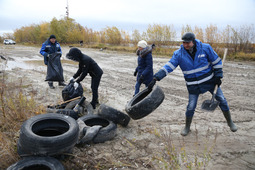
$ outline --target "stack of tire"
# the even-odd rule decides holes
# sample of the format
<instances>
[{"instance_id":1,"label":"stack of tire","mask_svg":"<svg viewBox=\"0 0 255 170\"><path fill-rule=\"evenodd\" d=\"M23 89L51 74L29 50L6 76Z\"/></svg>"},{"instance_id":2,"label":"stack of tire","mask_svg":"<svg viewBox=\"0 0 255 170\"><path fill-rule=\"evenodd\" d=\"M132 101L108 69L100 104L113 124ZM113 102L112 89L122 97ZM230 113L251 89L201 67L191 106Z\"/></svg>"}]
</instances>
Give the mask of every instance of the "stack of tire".
<instances>
[{"instance_id":1,"label":"stack of tire","mask_svg":"<svg viewBox=\"0 0 255 170\"><path fill-rule=\"evenodd\" d=\"M38 168L45 169L64 169L63 165L55 157L72 153L73 148L78 142L79 131L80 131L77 121L71 117L63 114L49 113L38 115L25 121L21 126L19 139L17 145L18 153L23 159L12 165L7 170L22 169L34 169ZM101 104L98 114L88 114L79 118L85 123L87 127L92 127L96 125L100 125L102 127L95 136L92 141L94 143L101 143L110 140L116 136L117 123L127 126L130 119L129 116L111 107ZM119 119L115 116L109 116L110 112L114 113L111 115L120 115L124 116L125 120L116 120ZM115 121L114 122L106 118L107 117Z\"/></svg>"},{"instance_id":2,"label":"stack of tire","mask_svg":"<svg viewBox=\"0 0 255 170\"><path fill-rule=\"evenodd\" d=\"M156 109L161 104L164 99L164 94L160 87L156 86L152 90L146 89L137 94L126 106L126 111L128 115L107 105L101 104L96 115L92 113L79 118L85 125L85 129L80 129L76 119L64 114L48 113L35 116L25 121L22 125L17 146L18 150L18 153L23 159L10 166L7 170L26 169L41 169L60 170L64 169L63 165L55 158L58 156L72 153L74 147L78 142L80 132L83 131L86 137L87 130L95 126L100 127L100 129L97 129L96 134L92 134L93 137L90 142L95 143L101 143L113 139L116 135L117 123L126 128L130 120L130 116L133 120L140 119L146 116ZM73 102L69 109L71 109L77 104Z\"/></svg>"}]
</instances>

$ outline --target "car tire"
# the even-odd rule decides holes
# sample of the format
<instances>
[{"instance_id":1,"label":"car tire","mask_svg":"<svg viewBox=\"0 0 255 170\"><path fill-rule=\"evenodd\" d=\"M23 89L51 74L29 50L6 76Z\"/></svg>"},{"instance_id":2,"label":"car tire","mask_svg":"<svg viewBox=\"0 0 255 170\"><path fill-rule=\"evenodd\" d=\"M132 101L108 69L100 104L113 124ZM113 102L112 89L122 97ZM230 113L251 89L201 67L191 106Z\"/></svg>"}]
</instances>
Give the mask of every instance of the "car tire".
<instances>
[{"instance_id":1,"label":"car tire","mask_svg":"<svg viewBox=\"0 0 255 170\"><path fill-rule=\"evenodd\" d=\"M164 98L164 94L162 90L159 86L153 86L155 87L151 90L150 90L147 88L140 92L131 99L126 106L125 110L131 118L135 120L140 119L146 116L152 112L163 102Z\"/></svg>"},{"instance_id":2,"label":"car tire","mask_svg":"<svg viewBox=\"0 0 255 170\"><path fill-rule=\"evenodd\" d=\"M80 119L84 122L86 126L92 127L93 126L98 125L102 126L102 127L95 136L93 140L92 139L93 143L102 143L109 140L113 139L116 135L117 129L117 125L111 121L108 120L99 116L100 115L88 115L78 118Z\"/></svg>"},{"instance_id":3,"label":"car tire","mask_svg":"<svg viewBox=\"0 0 255 170\"><path fill-rule=\"evenodd\" d=\"M104 104L101 104L98 110L98 115L104 118L114 122L114 123L119 124L125 127L127 126L130 120L130 117L126 114L122 112L111 107Z\"/></svg>"},{"instance_id":4,"label":"car tire","mask_svg":"<svg viewBox=\"0 0 255 170\"><path fill-rule=\"evenodd\" d=\"M50 113L46 113L48 114L43 114L35 116L25 121L22 125L18 142L18 153L21 157L34 155L47 156L59 155L72 152L73 148L76 143L78 139L79 132L79 128L77 123L74 119L69 116L60 114Z\"/></svg>"},{"instance_id":5,"label":"car tire","mask_svg":"<svg viewBox=\"0 0 255 170\"><path fill-rule=\"evenodd\" d=\"M93 109L91 104L85 100L81 106L79 110L79 113L82 113L93 114ZM73 109L80 100L81 99L77 99L77 100L72 101L68 103L65 107L65 109Z\"/></svg>"},{"instance_id":6,"label":"car tire","mask_svg":"<svg viewBox=\"0 0 255 170\"><path fill-rule=\"evenodd\" d=\"M57 112L55 113L66 115L71 117L76 120L79 118L79 113L74 111L75 110L69 109L59 109L55 111Z\"/></svg>"},{"instance_id":7,"label":"car tire","mask_svg":"<svg viewBox=\"0 0 255 170\"><path fill-rule=\"evenodd\" d=\"M19 161L7 168L7 170L17 170L34 169L39 169L56 170L63 170L65 169L61 162L54 158L50 157L27 157Z\"/></svg>"}]
</instances>

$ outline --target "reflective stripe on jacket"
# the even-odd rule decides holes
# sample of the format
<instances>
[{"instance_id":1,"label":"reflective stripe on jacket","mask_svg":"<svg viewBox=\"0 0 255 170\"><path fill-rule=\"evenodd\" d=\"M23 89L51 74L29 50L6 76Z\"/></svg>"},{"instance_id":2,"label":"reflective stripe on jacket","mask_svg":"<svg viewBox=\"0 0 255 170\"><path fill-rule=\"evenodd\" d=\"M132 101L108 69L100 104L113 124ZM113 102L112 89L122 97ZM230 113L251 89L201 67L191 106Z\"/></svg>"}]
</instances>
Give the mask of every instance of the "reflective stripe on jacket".
<instances>
[{"instance_id":1,"label":"reflective stripe on jacket","mask_svg":"<svg viewBox=\"0 0 255 170\"><path fill-rule=\"evenodd\" d=\"M60 45L57 41L53 44L51 43L49 39L47 39L42 45L40 52L40 54L44 56L44 62L47 66L48 60L47 55L50 54L54 53L59 52L62 54L62 51Z\"/></svg>"},{"instance_id":2,"label":"reflective stripe on jacket","mask_svg":"<svg viewBox=\"0 0 255 170\"><path fill-rule=\"evenodd\" d=\"M199 93L203 93L214 88L215 84L214 81L214 77L223 77L222 67L222 63L221 59L212 48L209 44L205 44L198 40L196 40L196 45L197 51L195 55L194 60L192 58L185 49L182 44L180 49L175 51L172 57L163 67L159 72L155 74L154 78L155 76L159 81L163 78L169 73L173 71L177 66L181 66L180 67L184 75L184 76L189 93L197 94Z\"/></svg>"}]
</instances>

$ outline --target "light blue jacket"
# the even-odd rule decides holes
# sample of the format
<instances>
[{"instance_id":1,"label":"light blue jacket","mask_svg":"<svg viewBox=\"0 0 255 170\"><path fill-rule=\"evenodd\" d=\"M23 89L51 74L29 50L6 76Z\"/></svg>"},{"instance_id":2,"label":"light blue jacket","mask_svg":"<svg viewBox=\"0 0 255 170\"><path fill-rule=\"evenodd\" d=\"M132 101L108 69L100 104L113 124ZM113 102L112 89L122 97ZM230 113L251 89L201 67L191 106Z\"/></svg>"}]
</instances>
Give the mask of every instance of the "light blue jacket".
<instances>
[{"instance_id":1,"label":"light blue jacket","mask_svg":"<svg viewBox=\"0 0 255 170\"><path fill-rule=\"evenodd\" d=\"M221 58L219 57L209 44L202 43L202 42L196 39L196 46L197 50L195 55L194 60L192 58L182 45L180 49L176 50L173 55L169 62L168 62L153 76L158 80L163 79L166 75L174 70L179 65L184 75L184 76L189 93L194 94L198 94L203 93L209 90L212 90L215 86L215 80L214 82L215 77L223 77L222 64Z\"/></svg>"}]
</instances>

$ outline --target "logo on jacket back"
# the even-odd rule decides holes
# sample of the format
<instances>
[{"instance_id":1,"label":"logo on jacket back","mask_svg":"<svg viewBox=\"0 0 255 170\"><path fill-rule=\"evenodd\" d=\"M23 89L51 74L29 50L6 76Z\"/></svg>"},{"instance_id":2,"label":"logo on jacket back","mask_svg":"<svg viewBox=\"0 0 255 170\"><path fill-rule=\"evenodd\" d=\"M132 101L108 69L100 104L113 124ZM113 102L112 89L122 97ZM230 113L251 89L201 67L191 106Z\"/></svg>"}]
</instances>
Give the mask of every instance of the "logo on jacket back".
<instances>
[{"instance_id":1,"label":"logo on jacket back","mask_svg":"<svg viewBox=\"0 0 255 170\"><path fill-rule=\"evenodd\" d=\"M200 58L205 57L205 54L201 54L197 57Z\"/></svg>"}]
</instances>

